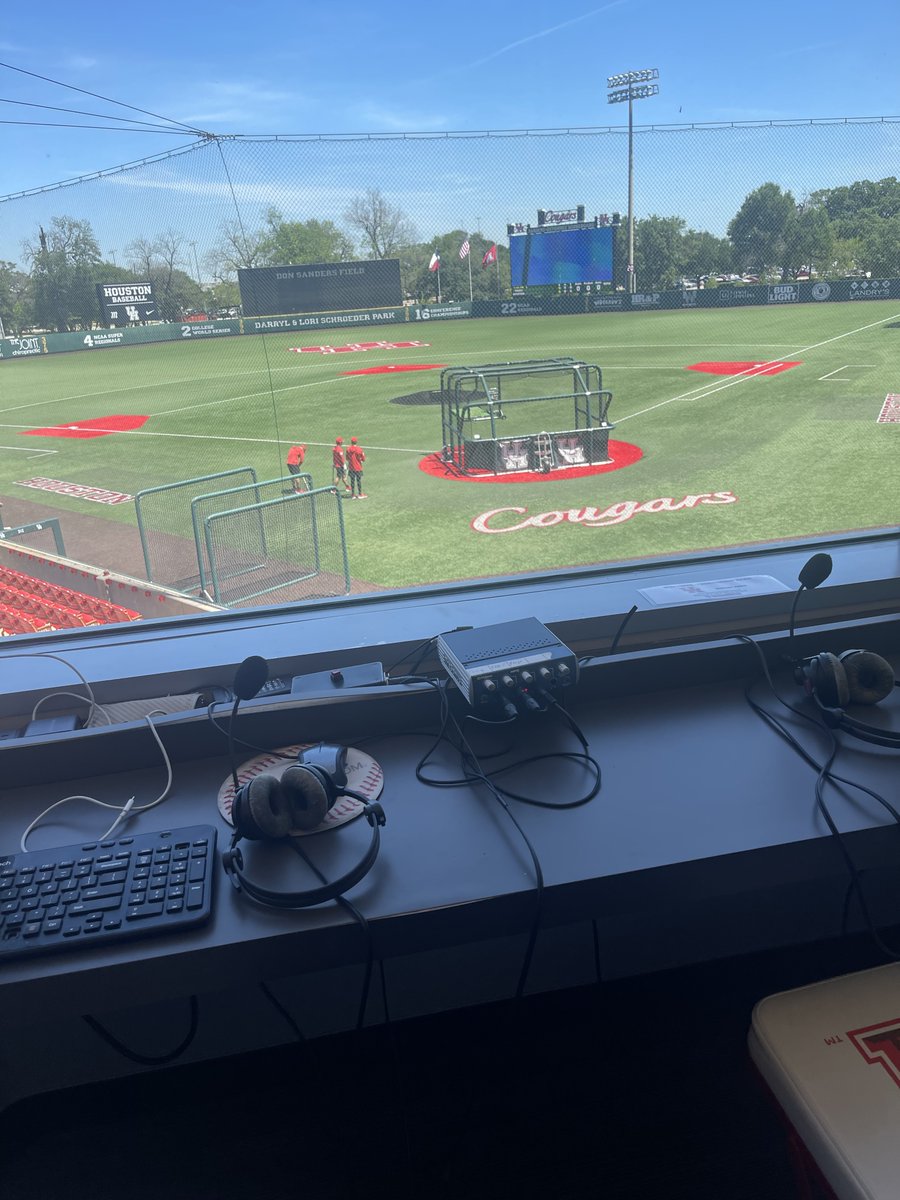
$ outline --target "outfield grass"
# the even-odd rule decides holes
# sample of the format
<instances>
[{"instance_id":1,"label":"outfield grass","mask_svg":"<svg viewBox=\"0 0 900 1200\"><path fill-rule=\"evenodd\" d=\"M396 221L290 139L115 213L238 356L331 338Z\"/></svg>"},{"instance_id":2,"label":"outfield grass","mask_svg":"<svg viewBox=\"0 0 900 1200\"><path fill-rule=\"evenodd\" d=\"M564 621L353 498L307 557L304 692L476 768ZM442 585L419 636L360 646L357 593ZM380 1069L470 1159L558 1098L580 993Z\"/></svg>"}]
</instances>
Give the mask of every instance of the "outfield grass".
<instances>
[{"instance_id":1,"label":"outfield grass","mask_svg":"<svg viewBox=\"0 0 900 1200\"><path fill-rule=\"evenodd\" d=\"M43 494L15 483L39 475L127 492L247 464L264 480L281 474L288 445L300 439L309 445L306 465L317 485L331 483L330 446L335 436L357 436L366 448L365 502L344 504L350 572L357 579L389 587L568 566L894 524L898 523L898 425L875 422L887 393L900 393L900 309L888 301L770 308L484 320L378 327L379 340L421 339L428 346L330 355L289 353L289 347L362 338L359 330L173 343L8 361L0 365L0 491L34 502ZM341 372L391 363L475 364L569 354L599 364L612 396L613 439L639 444L644 457L621 471L566 481L482 484L430 478L418 468L422 455L441 448L440 408L392 404L393 396L438 386L439 371L344 377ZM737 503L697 503L673 511L617 509L618 523L593 526L547 516L546 524L491 536L472 528L473 520L491 509L516 507L527 511L492 518L497 528L540 514L605 510L614 504L719 493L734 494ZM134 412L150 417L142 429L89 440L33 436L27 429ZM783 359L801 364L777 375L737 378L686 370L700 360L763 362ZM108 506L47 494L48 506L134 524L134 505Z\"/></svg>"}]
</instances>

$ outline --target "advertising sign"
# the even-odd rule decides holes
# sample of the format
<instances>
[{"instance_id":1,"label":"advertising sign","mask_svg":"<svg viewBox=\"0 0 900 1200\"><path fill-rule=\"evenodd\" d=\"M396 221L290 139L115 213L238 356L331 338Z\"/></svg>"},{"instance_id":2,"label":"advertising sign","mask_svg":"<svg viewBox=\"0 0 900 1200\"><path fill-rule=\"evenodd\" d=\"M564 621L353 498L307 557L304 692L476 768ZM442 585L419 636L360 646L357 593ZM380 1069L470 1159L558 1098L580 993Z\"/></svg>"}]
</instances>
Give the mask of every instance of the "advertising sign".
<instances>
[{"instance_id":1,"label":"advertising sign","mask_svg":"<svg viewBox=\"0 0 900 1200\"><path fill-rule=\"evenodd\" d=\"M129 325L159 319L151 282L100 283L96 285L102 323L109 326Z\"/></svg>"}]
</instances>

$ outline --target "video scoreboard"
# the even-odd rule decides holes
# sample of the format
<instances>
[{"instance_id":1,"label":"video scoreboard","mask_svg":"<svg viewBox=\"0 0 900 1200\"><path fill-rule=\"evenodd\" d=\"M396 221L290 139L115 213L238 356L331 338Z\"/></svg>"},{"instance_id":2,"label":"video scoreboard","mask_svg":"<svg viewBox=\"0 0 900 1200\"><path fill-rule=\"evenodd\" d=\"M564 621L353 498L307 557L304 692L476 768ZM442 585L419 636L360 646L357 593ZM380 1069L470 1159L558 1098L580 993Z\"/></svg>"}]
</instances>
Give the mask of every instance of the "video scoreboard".
<instances>
[{"instance_id":1,"label":"video scoreboard","mask_svg":"<svg viewBox=\"0 0 900 1200\"><path fill-rule=\"evenodd\" d=\"M596 224L558 228L551 226L527 227L525 232L510 234L510 263L512 287L609 282L613 281L614 244L615 226Z\"/></svg>"}]
</instances>

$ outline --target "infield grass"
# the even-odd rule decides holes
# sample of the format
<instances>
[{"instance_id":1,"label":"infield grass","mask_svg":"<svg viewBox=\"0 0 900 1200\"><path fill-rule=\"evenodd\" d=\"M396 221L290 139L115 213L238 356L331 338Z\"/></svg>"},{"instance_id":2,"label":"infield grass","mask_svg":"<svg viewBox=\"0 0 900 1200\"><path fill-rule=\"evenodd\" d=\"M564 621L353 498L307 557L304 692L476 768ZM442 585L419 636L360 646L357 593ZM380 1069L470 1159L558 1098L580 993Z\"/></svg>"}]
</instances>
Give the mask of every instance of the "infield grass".
<instances>
[{"instance_id":1,"label":"infield grass","mask_svg":"<svg viewBox=\"0 0 900 1200\"><path fill-rule=\"evenodd\" d=\"M900 508L900 425L876 422L886 395L900 392L900 304L877 301L785 307L411 323L368 331L312 332L179 342L4 361L0 368L0 491L36 502L43 494L20 485L35 475L127 492L245 465L255 466L260 480L280 476L289 444L307 442L306 464L317 487L331 482L330 447L336 435L359 437L368 454L364 482L368 500L343 505L352 577L390 588L896 525ZM602 367L604 386L612 390L612 438L640 446L644 457L626 469L575 479L490 484L432 478L418 468L423 455L441 448L440 408L391 403L397 396L438 387L439 370L345 377L344 371L401 363L460 365L550 357L570 354ZM491 518L489 526L502 529L532 516L729 491L738 502L687 506L674 511L636 511L627 519L594 527L560 518L491 537L471 522L492 509L522 509ZM122 414L147 415L143 428L91 439L36 436L28 430ZM331 354L289 353L289 347L361 339L427 342L419 348ZM775 375L737 376L702 374L686 368L704 361L772 362L799 361L799 365ZM47 493L48 506L135 524L134 505L107 506ZM189 534L190 512L172 533Z\"/></svg>"}]
</instances>

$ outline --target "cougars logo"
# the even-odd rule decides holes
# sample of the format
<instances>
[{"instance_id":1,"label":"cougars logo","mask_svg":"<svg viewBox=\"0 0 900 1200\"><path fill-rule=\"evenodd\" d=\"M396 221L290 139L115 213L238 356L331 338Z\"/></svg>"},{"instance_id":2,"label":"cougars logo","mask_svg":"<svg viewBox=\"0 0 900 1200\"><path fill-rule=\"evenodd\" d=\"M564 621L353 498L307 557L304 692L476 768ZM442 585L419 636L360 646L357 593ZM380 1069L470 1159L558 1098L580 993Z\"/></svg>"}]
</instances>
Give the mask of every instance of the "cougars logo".
<instances>
[{"instance_id":1,"label":"cougars logo","mask_svg":"<svg viewBox=\"0 0 900 1200\"><path fill-rule=\"evenodd\" d=\"M847 1032L847 1036L869 1064L880 1063L889 1074L895 1083L900 1087L900 1018Z\"/></svg>"}]
</instances>

